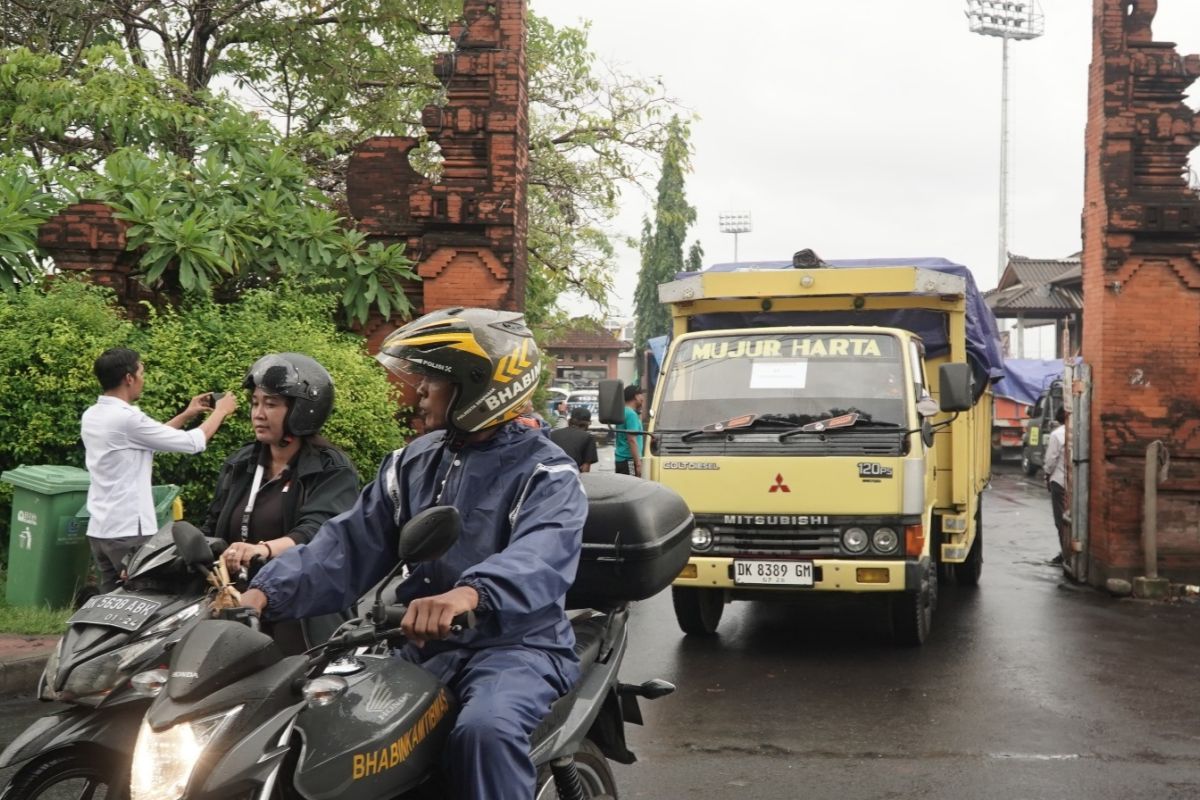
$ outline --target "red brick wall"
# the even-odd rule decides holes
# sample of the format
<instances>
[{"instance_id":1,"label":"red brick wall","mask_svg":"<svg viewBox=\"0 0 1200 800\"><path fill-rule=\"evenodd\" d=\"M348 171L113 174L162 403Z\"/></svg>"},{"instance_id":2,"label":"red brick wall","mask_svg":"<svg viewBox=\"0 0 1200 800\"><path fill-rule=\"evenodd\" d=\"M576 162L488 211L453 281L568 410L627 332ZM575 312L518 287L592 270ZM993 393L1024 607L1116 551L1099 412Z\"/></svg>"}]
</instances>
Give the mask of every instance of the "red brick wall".
<instances>
[{"instance_id":1,"label":"red brick wall","mask_svg":"<svg viewBox=\"0 0 1200 800\"><path fill-rule=\"evenodd\" d=\"M1180 57L1169 44L1152 42L1153 1L1136 0L1127 15L1128 0L1094 0L1095 38L1090 76L1084 213L1084 353L1093 370L1091 473L1089 492L1089 580L1142 574L1141 530L1144 453L1149 442L1162 439L1171 454L1170 480L1160 488L1158 511L1160 571L1170 578L1194 580L1200 575L1200 202L1188 189L1184 176L1189 152L1200 143L1200 122L1182 101L1185 90L1200 74L1200 56Z\"/></svg>"},{"instance_id":2,"label":"red brick wall","mask_svg":"<svg viewBox=\"0 0 1200 800\"><path fill-rule=\"evenodd\" d=\"M525 306L528 146L528 110L525 41L526 0L465 0L463 19L451 26L450 37L456 44L455 53L436 56L435 72L447 88L447 105L425 108L421 119L430 139L439 145L444 160L441 180L436 184L415 172L407 159L417 140L403 137L378 137L361 144L350 161L347 184L349 207L363 229L382 241L404 241L421 277L419 313L455 304L519 310ZM368 341L375 340L401 320L377 328Z\"/></svg>"}]
</instances>

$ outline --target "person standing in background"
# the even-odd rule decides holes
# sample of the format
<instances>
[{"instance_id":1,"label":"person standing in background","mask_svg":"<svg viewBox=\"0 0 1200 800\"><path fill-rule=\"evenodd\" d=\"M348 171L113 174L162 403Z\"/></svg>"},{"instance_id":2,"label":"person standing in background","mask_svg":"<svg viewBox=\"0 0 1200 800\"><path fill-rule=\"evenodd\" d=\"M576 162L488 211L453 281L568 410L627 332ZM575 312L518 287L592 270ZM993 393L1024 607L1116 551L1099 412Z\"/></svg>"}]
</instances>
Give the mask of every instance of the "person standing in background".
<instances>
[{"instance_id":1,"label":"person standing in background","mask_svg":"<svg viewBox=\"0 0 1200 800\"><path fill-rule=\"evenodd\" d=\"M589 431L591 414L587 407L576 407L571 413L569 427L552 430L549 438L575 461L581 473L589 472L591 465L598 462L598 455L595 440Z\"/></svg>"},{"instance_id":2,"label":"person standing in background","mask_svg":"<svg viewBox=\"0 0 1200 800\"><path fill-rule=\"evenodd\" d=\"M81 436L85 449L85 463L90 476L87 505L90 518L87 535L100 578L101 593L114 591L126 557L158 530L152 492L152 462L154 452L201 453L225 419L237 409L237 398L227 393L213 404L209 391L193 397L184 411L164 424L153 420L134 405L143 393L145 368L137 352L123 347L106 350L94 363L94 371L104 393L82 414ZM210 416L196 429L181 430L189 420L208 411Z\"/></svg>"},{"instance_id":3,"label":"person standing in background","mask_svg":"<svg viewBox=\"0 0 1200 800\"><path fill-rule=\"evenodd\" d=\"M642 476L641 451L643 437L640 433L642 426L640 416L643 400L643 389L639 386L631 385L624 388L625 408L623 430L616 433L616 442L614 450L615 468L616 473L637 476Z\"/></svg>"},{"instance_id":4,"label":"person standing in background","mask_svg":"<svg viewBox=\"0 0 1200 800\"><path fill-rule=\"evenodd\" d=\"M1066 481L1066 455L1065 446L1067 413L1065 408L1059 408L1055 415L1055 420L1058 424L1049 435L1044 458L1044 471L1048 489L1050 493L1053 517L1060 544L1060 552L1052 560L1052 564L1060 564L1070 551L1069 530L1064 520Z\"/></svg>"}]
</instances>

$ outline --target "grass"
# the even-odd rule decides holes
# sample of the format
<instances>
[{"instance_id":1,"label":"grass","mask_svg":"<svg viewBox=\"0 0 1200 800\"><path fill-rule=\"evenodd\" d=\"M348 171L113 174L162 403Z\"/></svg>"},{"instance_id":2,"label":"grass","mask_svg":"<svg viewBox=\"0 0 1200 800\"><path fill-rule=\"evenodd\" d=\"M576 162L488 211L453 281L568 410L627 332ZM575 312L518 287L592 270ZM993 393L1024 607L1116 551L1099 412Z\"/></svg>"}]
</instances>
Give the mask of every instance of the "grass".
<instances>
[{"instance_id":1,"label":"grass","mask_svg":"<svg viewBox=\"0 0 1200 800\"><path fill-rule=\"evenodd\" d=\"M62 635L65 630L66 621L73 612L70 608L55 609L48 607L21 607L9 606L4 599L6 592L6 574L0 573L0 634L38 636Z\"/></svg>"}]
</instances>

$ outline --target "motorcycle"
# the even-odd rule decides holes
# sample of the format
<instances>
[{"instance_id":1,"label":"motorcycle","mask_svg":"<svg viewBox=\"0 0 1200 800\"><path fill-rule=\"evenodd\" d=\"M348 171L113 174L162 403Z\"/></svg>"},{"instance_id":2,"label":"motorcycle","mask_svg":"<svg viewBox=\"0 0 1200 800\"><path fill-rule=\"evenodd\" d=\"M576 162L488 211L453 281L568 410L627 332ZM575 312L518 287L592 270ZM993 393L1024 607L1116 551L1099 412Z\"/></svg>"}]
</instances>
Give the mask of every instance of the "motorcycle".
<instances>
[{"instance_id":1,"label":"motorcycle","mask_svg":"<svg viewBox=\"0 0 1200 800\"><path fill-rule=\"evenodd\" d=\"M24 763L0 794L0 800L35 800L75 789L73 796L92 798L103 787L108 800L127 797L128 770L137 731L150 700L130 687L130 677L167 661L167 651L207 607L205 574L194 567L208 565L224 548L224 541L200 537L204 563L190 563L177 549L170 523L158 532L132 556L123 585L112 593L92 596L68 621L68 629L49 658L37 687L39 700L69 704L68 708L39 719L0 753L0 769Z\"/></svg>"},{"instance_id":2,"label":"motorcycle","mask_svg":"<svg viewBox=\"0 0 1200 800\"><path fill-rule=\"evenodd\" d=\"M257 631L254 616L197 622L172 652L169 668L143 672L132 681L153 700L140 729L132 763L131 800L440 800L449 796L439 769L441 752L456 718L457 704L452 694L422 667L393 657L389 652L406 641L399 627L406 607L384 604L382 584L371 611L305 656L284 657L270 639ZM607 581L592 568L625 570L635 587L618 600L593 587L591 598L608 599L593 609L571 612L582 676L571 692L558 700L532 738L532 757L539 770L536 800L615 798L617 791L609 760L631 764L636 758L625 746L624 723L642 723L637 698L654 699L672 693L675 687L659 679L636 685L619 683L618 674L628 642L629 602L660 591L686 562L693 518L675 494L672 507L677 522L662 536L633 541L635 534L610 526L615 516L647 514L646 492L669 492L625 475L590 479L589 521L593 535L584 527L585 557L578 582L595 587ZM461 521L455 508L439 505L412 517L399 532L399 571L414 564L439 558L456 541ZM603 539L592 550L616 547L617 553L588 562L588 539ZM454 631L471 624L471 619L456 619Z\"/></svg>"}]
</instances>

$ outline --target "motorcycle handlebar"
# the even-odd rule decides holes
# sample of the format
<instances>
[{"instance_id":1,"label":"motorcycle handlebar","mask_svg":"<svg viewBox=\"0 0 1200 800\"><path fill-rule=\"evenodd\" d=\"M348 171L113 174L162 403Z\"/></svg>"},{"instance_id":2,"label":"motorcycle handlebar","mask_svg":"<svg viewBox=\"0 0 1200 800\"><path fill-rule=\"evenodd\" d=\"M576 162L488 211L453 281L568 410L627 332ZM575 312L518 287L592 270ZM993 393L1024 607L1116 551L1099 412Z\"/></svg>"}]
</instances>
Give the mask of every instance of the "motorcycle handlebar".
<instances>
[{"instance_id":1,"label":"motorcycle handlebar","mask_svg":"<svg viewBox=\"0 0 1200 800\"><path fill-rule=\"evenodd\" d=\"M402 604L384 606L384 620L374 620L378 626L382 622L385 627L393 629L399 627L407 611L407 606ZM450 631L452 635L458 634L476 627L476 618L474 612L468 611L453 617L451 624Z\"/></svg>"}]
</instances>

